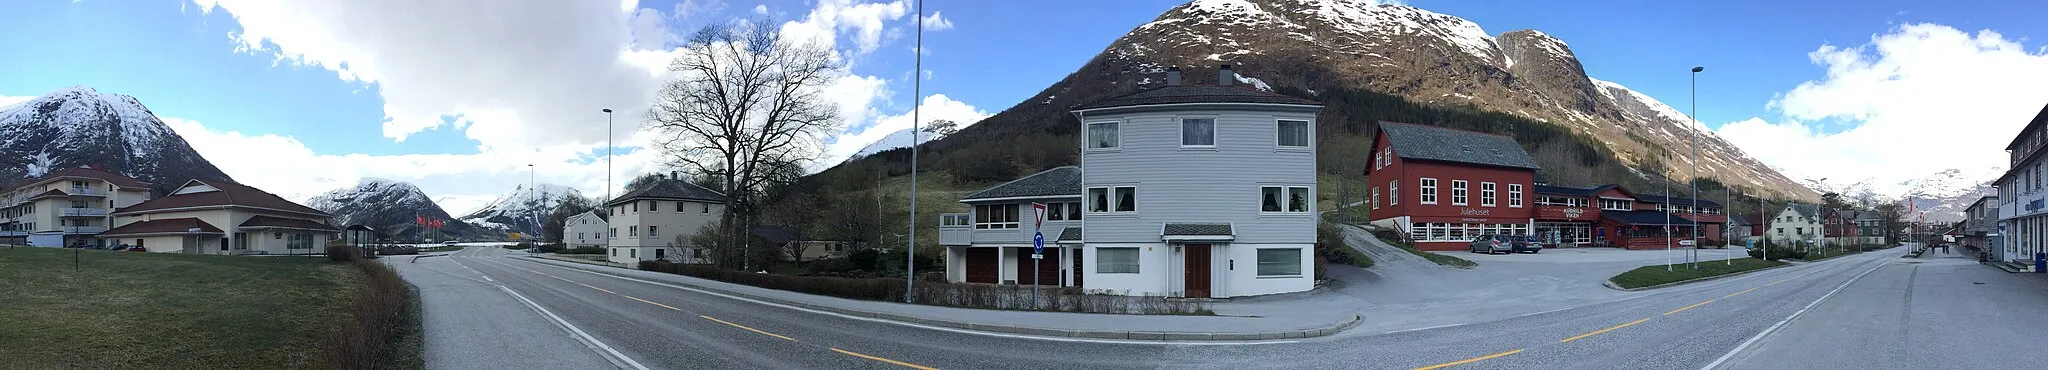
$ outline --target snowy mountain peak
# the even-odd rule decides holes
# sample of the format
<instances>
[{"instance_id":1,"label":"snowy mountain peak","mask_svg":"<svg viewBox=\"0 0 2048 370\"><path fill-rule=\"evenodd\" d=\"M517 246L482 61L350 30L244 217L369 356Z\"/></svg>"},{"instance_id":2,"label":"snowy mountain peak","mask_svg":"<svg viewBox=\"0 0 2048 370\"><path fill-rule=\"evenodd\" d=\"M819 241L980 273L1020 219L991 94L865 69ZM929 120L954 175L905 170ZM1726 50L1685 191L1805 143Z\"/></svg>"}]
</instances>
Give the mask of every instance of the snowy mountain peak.
<instances>
[{"instance_id":1,"label":"snowy mountain peak","mask_svg":"<svg viewBox=\"0 0 2048 370\"><path fill-rule=\"evenodd\" d=\"M484 207L462 218L463 221L489 228L532 235L541 235L542 226L548 214L567 197L582 197L578 190L565 186L550 184L541 184L531 187L521 183L511 191L488 204Z\"/></svg>"},{"instance_id":2,"label":"snowy mountain peak","mask_svg":"<svg viewBox=\"0 0 2048 370\"><path fill-rule=\"evenodd\" d=\"M0 181L41 175L54 168L93 165L111 169L115 172L153 183L160 192L191 179L232 180L203 158L137 99L127 95L104 93L87 86L73 86L57 89L38 97L0 108Z\"/></svg>"}]
</instances>

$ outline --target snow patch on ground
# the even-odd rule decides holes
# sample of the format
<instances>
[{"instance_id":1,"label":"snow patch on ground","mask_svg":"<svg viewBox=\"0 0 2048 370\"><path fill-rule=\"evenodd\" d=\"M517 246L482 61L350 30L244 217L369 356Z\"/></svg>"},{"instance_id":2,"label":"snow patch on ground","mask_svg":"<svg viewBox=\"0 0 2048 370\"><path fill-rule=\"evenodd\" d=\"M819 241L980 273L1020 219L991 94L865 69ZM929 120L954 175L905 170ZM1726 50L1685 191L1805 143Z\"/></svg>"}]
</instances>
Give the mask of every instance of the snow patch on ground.
<instances>
[{"instance_id":1,"label":"snow patch on ground","mask_svg":"<svg viewBox=\"0 0 2048 370\"><path fill-rule=\"evenodd\" d=\"M1246 76L1242 74L1236 74L1235 79L1237 82L1250 84L1260 91L1272 91L1272 87L1267 83L1262 80L1255 78Z\"/></svg>"}]
</instances>

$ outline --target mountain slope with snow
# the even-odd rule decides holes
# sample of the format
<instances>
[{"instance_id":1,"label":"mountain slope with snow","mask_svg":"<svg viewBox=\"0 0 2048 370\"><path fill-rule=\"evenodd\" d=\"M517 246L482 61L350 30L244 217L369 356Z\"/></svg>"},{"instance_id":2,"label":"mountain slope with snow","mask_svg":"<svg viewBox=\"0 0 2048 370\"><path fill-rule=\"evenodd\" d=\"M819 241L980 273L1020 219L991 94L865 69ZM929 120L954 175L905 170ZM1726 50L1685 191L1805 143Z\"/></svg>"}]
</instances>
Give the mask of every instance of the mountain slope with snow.
<instances>
[{"instance_id":1,"label":"mountain slope with snow","mask_svg":"<svg viewBox=\"0 0 2048 370\"><path fill-rule=\"evenodd\" d=\"M480 228L455 220L418 188L411 183L375 178L363 178L356 186L333 190L311 198L305 205L333 215L332 222L337 225L364 225L376 229L378 233L396 240L409 241L424 237L425 228L415 223L416 217L447 221L440 231L442 235L463 240L503 240L505 236L501 233Z\"/></svg>"},{"instance_id":2,"label":"mountain slope with snow","mask_svg":"<svg viewBox=\"0 0 2048 370\"><path fill-rule=\"evenodd\" d=\"M521 184L513 190L488 204L484 207L460 219L465 222L492 229L529 235L544 235L542 228L548 214L567 197L581 197L580 192L573 188L551 184L540 184L531 188Z\"/></svg>"},{"instance_id":3,"label":"mountain slope with snow","mask_svg":"<svg viewBox=\"0 0 2048 370\"><path fill-rule=\"evenodd\" d=\"M166 125L138 100L128 95L103 93L89 87L76 86L64 88L0 109L0 181L8 181L41 175L54 168L97 166L151 183L158 193L166 192L192 179L233 181L230 177L202 157L181 137Z\"/></svg>"}]
</instances>

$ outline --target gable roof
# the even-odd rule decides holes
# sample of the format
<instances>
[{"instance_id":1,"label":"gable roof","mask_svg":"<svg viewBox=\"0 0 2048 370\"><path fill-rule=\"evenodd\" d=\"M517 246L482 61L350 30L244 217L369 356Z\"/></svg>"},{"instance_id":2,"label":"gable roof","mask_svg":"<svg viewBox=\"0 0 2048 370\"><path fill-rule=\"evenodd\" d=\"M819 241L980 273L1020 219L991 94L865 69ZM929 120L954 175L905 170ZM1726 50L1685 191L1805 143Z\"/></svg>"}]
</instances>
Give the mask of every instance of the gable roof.
<instances>
[{"instance_id":1,"label":"gable roof","mask_svg":"<svg viewBox=\"0 0 2048 370\"><path fill-rule=\"evenodd\" d=\"M1788 207L1797 213L1800 217L1813 217L1818 215L1819 210L1818 205L1810 204L1804 204L1794 203Z\"/></svg>"},{"instance_id":2,"label":"gable roof","mask_svg":"<svg viewBox=\"0 0 2048 370\"><path fill-rule=\"evenodd\" d=\"M100 179L121 187L148 188L151 184L127 176L95 168L82 166L54 170L39 176L10 183L3 190L10 190L54 179L72 177L80 177Z\"/></svg>"},{"instance_id":3,"label":"gable roof","mask_svg":"<svg viewBox=\"0 0 2048 370\"><path fill-rule=\"evenodd\" d=\"M1259 90L1249 87L1202 85L1178 85L1161 87L1110 98L1074 107L1074 111L1081 111L1120 107L1179 104L1214 103L1264 104L1292 105L1308 107L1321 107L1322 103L1311 100Z\"/></svg>"},{"instance_id":4,"label":"gable roof","mask_svg":"<svg viewBox=\"0 0 2048 370\"><path fill-rule=\"evenodd\" d=\"M248 186L232 182L194 179L188 182L170 194L116 210L115 214L127 214L169 209L197 207L214 207L233 206L269 209L313 215L320 217L330 217L329 214L285 199L279 196ZM178 193L194 186L195 184L208 186L216 190L185 193Z\"/></svg>"},{"instance_id":5,"label":"gable roof","mask_svg":"<svg viewBox=\"0 0 2048 370\"><path fill-rule=\"evenodd\" d=\"M186 233L195 228L200 229L202 233L211 233L215 234L224 233L221 229L197 218L172 218L168 219L159 219L130 223L104 232L98 235L107 236L172 233Z\"/></svg>"},{"instance_id":6,"label":"gable roof","mask_svg":"<svg viewBox=\"0 0 2048 370\"><path fill-rule=\"evenodd\" d=\"M1076 166L1063 166L1050 169L984 189L961 198L961 202L1015 198L1038 197L1053 197L1080 196L1082 191L1081 186L1081 170Z\"/></svg>"},{"instance_id":7,"label":"gable roof","mask_svg":"<svg viewBox=\"0 0 2048 370\"><path fill-rule=\"evenodd\" d=\"M1513 139L1505 136L1462 130L1406 123L1382 121L1379 126L1383 137L1385 137L1397 158L1475 164L1536 170L1540 168L1520 145Z\"/></svg>"},{"instance_id":8,"label":"gable roof","mask_svg":"<svg viewBox=\"0 0 2048 370\"><path fill-rule=\"evenodd\" d=\"M601 225L608 225L608 220L594 210L593 210L571 216L565 220L565 225L574 225L569 222L574 221L581 219L594 219Z\"/></svg>"},{"instance_id":9,"label":"gable roof","mask_svg":"<svg viewBox=\"0 0 2048 370\"><path fill-rule=\"evenodd\" d=\"M1685 205L1692 205L1696 200L1698 205L1709 207L1720 207L1722 206L1718 203L1702 199L1697 199L1686 197L1671 197L1659 195L1640 194L1636 194L1636 198L1642 202L1651 203Z\"/></svg>"},{"instance_id":10,"label":"gable roof","mask_svg":"<svg viewBox=\"0 0 2048 370\"><path fill-rule=\"evenodd\" d=\"M611 206L624 203L643 198L655 199L695 200L709 202L722 202L726 199L722 193L680 180L670 179L661 179L639 189L633 190L609 201L604 205Z\"/></svg>"}]
</instances>

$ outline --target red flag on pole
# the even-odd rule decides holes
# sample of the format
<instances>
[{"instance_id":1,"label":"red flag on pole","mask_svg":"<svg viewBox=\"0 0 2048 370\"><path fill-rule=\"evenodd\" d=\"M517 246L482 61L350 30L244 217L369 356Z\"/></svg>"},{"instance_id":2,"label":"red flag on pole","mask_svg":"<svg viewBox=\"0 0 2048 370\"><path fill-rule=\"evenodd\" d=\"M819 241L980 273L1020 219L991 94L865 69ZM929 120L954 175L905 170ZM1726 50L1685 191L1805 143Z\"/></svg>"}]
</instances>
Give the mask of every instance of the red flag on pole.
<instances>
[{"instance_id":1,"label":"red flag on pole","mask_svg":"<svg viewBox=\"0 0 2048 370\"><path fill-rule=\"evenodd\" d=\"M425 219L421 216L416 214L415 219L415 224L420 225L425 225Z\"/></svg>"}]
</instances>

